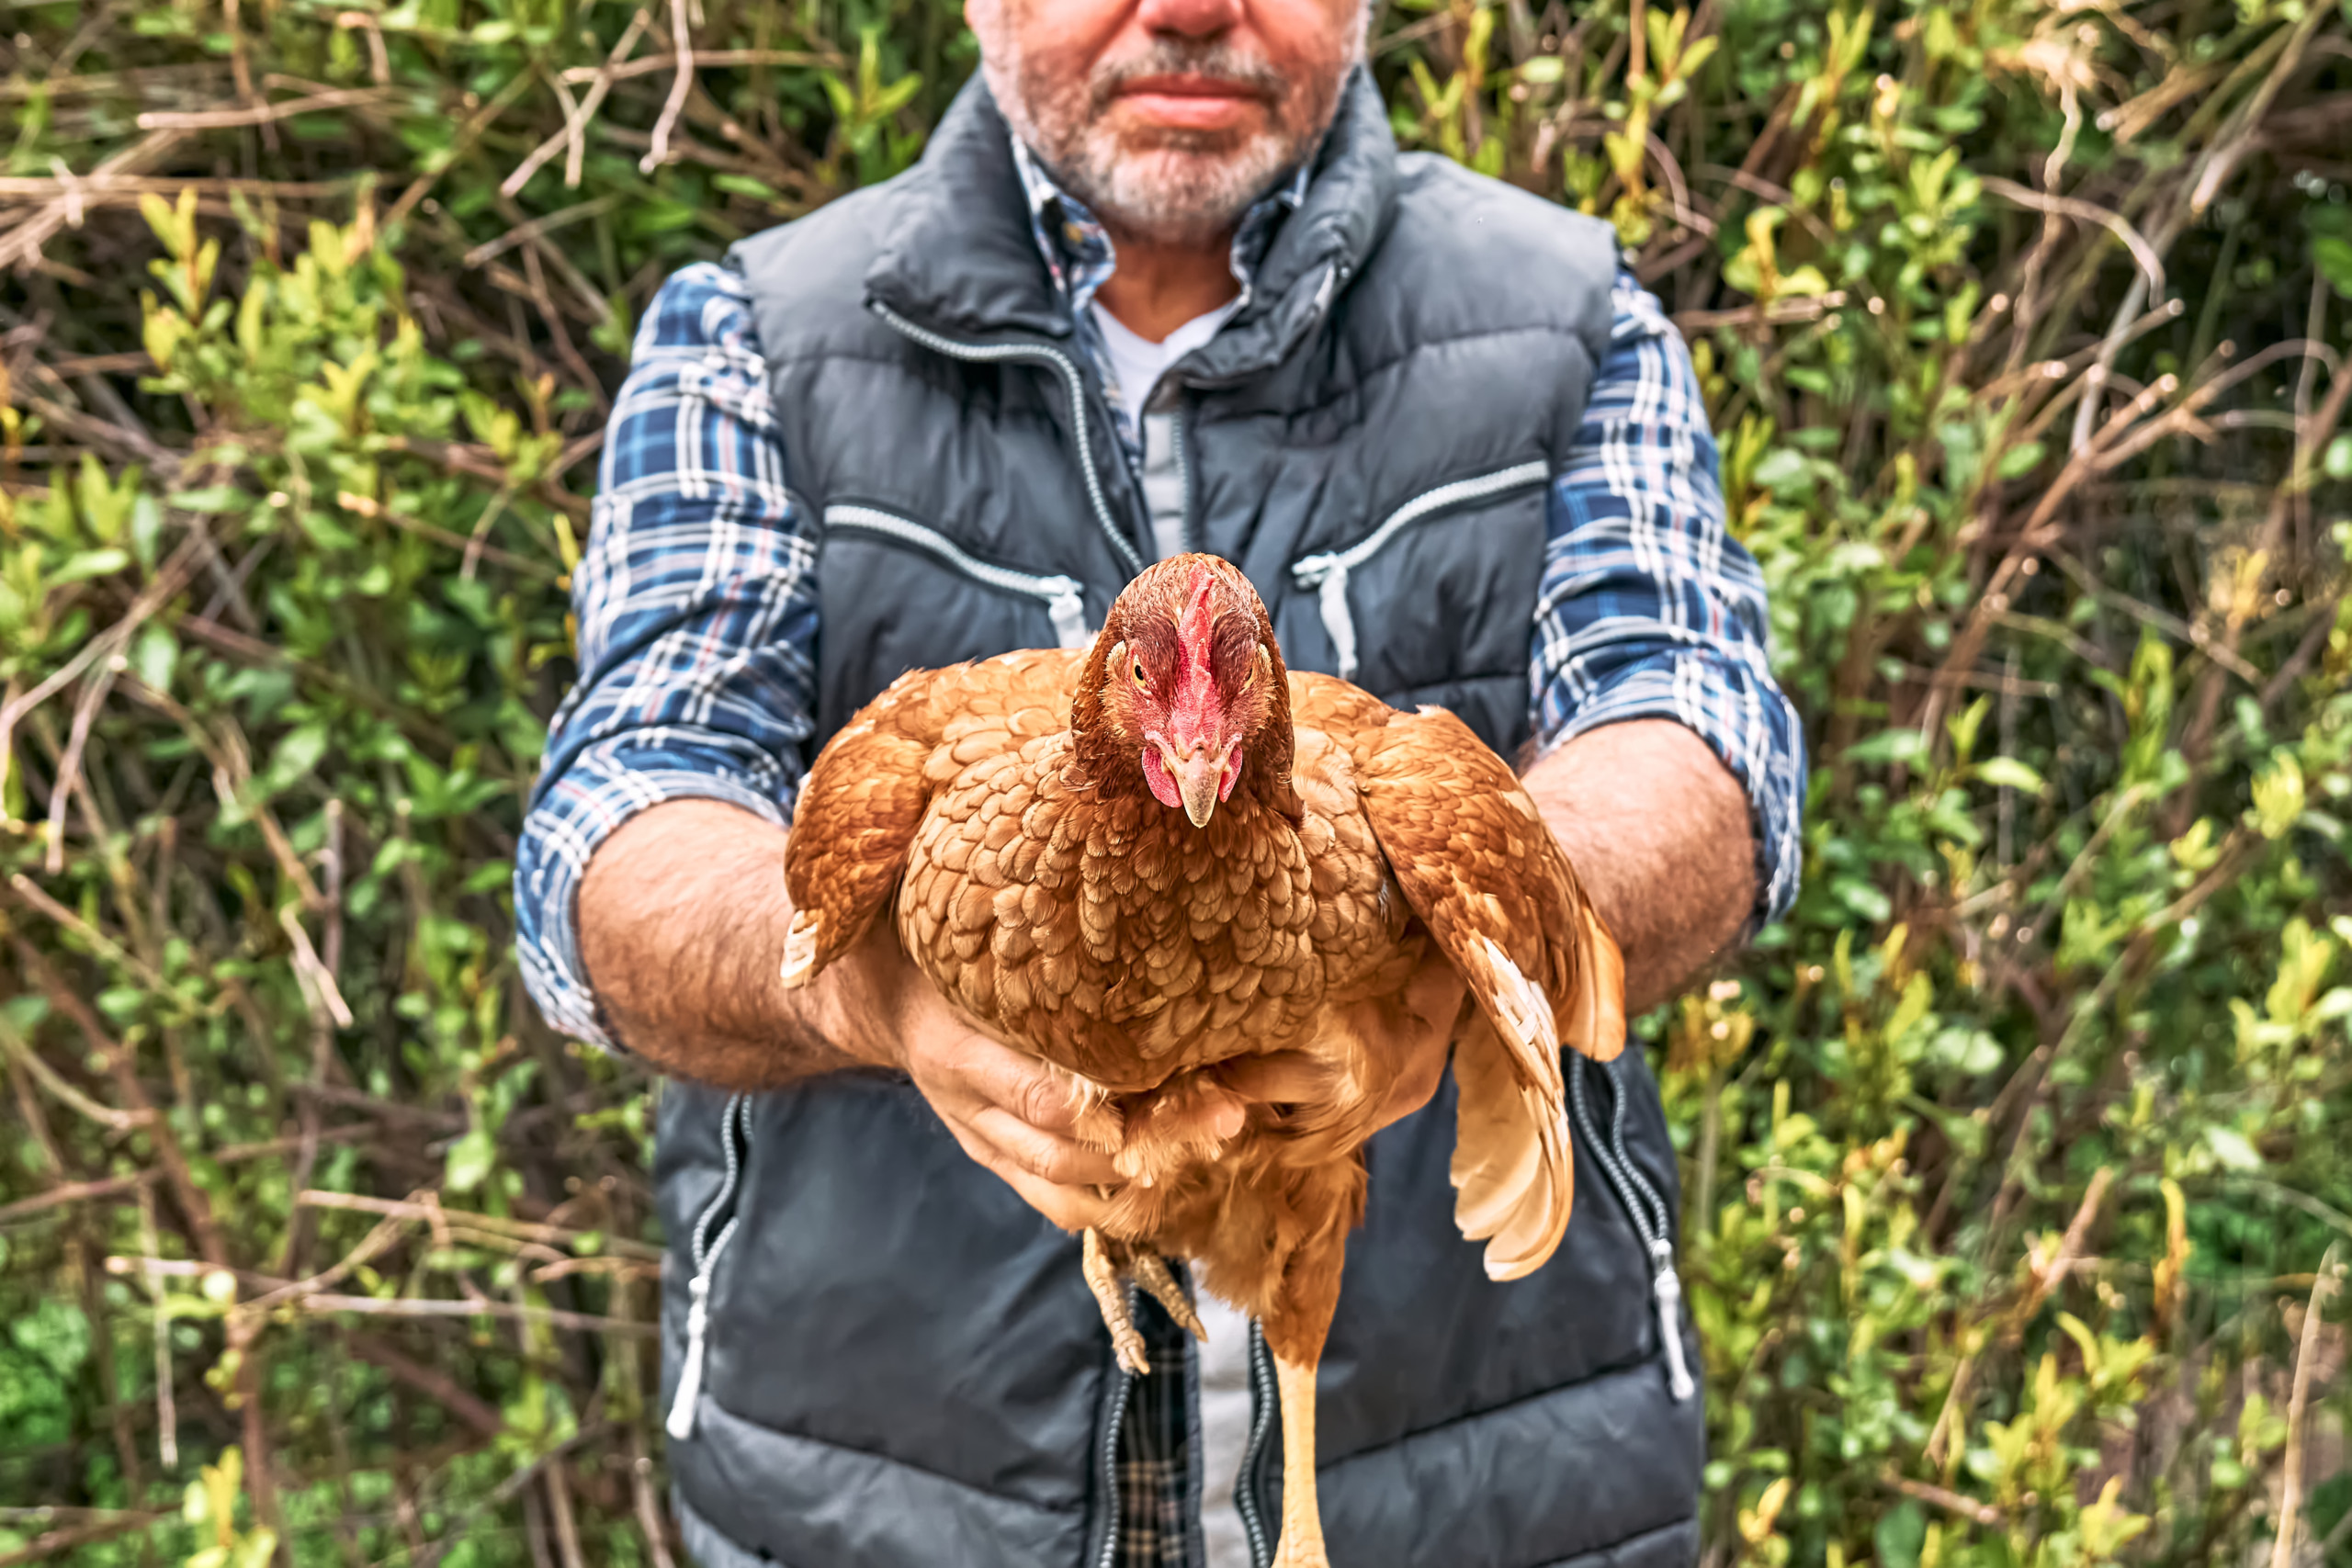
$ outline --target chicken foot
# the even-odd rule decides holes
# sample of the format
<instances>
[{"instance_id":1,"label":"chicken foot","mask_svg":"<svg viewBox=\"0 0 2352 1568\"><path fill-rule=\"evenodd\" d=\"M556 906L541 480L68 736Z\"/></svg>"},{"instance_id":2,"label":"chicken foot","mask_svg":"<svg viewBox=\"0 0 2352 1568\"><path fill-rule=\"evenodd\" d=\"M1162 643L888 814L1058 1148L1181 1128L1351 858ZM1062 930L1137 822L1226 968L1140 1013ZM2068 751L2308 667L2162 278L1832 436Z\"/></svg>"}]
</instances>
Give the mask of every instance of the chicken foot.
<instances>
[{"instance_id":1,"label":"chicken foot","mask_svg":"<svg viewBox=\"0 0 2352 1568\"><path fill-rule=\"evenodd\" d=\"M1083 1232L1081 1269L1109 1330L1119 1364L1131 1374L1145 1375L1149 1369L1147 1347L1135 1324L1126 1285L1131 1281L1152 1295L1179 1325L1201 1340L1207 1337L1193 1301L1159 1255L1106 1236L1097 1228L1090 1227Z\"/></svg>"},{"instance_id":2,"label":"chicken foot","mask_svg":"<svg viewBox=\"0 0 2352 1568\"><path fill-rule=\"evenodd\" d=\"M1199 1341L1206 1342L1206 1331L1190 1294L1174 1277L1165 1259L1155 1252L1140 1251L1134 1258L1130 1268L1136 1282L1155 1298L1177 1324Z\"/></svg>"}]
</instances>

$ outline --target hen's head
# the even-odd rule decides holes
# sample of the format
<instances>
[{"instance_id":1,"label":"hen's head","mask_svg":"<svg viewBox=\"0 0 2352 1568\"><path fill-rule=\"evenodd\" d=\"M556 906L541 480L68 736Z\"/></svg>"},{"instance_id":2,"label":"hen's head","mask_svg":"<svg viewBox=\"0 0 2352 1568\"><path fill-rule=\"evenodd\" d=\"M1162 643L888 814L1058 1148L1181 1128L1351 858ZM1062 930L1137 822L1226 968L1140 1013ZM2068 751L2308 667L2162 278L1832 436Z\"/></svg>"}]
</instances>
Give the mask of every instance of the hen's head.
<instances>
[{"instance_id":1,"label":"hen's head","mask_svg":"<svg viewBox=\"0 0 2352 1568\"><path fill-rule=\"evenodd\" d=\"M1206 826L1217 804L1242 788L1278 805L1289 800L1294 746L1286 673L1263 604L1243 572L1217 557L1192 553L1161 561L1135 579L1114 602L1084 666L1072 701L1072 725L1080 759L1096 784L1114 790L1138 783L1166 807L1182 808L1195 827Z\"/></svg>"}]
</instances>

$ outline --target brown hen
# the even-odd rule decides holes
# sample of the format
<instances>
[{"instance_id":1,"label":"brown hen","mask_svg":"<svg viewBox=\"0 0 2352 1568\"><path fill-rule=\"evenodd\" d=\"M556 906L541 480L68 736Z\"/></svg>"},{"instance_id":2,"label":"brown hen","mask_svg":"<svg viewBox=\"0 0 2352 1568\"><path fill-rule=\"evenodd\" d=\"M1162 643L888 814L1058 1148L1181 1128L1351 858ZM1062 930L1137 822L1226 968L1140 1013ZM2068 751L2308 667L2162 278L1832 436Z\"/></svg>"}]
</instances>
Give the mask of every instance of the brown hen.
<instances>
[{"instance_id":1,"label":"brown hen","mask_svg":"<svg viewBox=\"0 0 2352 1568\"><path fill-rule=\"evenodd\" d=\"M1554 837L1508 766L1447 712L1401 713L1335 678L1286 672L1261 601L1240 571L1215 557L1189 554L1149 568L1122 592L1089 651L1035 650L902 677L832 739L807 776L786 854L793 907L785 982L803 986L891 908L905 951L973 1026L1067 1074L1083 1137L1112 1155L1124 1178L1081 1256L1123 1366L1146 1370L1123 1281L1132 1278L1197 1334L1198 1319L1162 1259L1188 1258L1204 1288L1260 1320L1276 1365L1284 1438L1280 1568L1327 1568L1314 1488L1314 1375L1339 1293L1345 1236L1363 1213L1363 1146L1407 1072L1406 994L1432 964L1450 964L1467 991L1454 1023L1457 1222L1499 1280L1540 1267L1566 1231L1574 1189L1560 1046L1606 1059L1623 1044L1623 964Z\"/></svg>"}]
</instances>

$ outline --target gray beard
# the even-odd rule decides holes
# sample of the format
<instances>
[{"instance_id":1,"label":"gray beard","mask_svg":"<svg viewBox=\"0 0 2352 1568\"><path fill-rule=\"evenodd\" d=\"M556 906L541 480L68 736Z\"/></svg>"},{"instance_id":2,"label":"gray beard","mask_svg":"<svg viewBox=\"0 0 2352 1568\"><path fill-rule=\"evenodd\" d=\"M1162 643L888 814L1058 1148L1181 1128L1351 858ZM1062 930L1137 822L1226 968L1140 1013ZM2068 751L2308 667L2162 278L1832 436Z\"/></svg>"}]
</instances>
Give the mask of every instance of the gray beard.
<instances>
[{"instance_id":1,"label":"gray beard","mask_svg":"<svg viewBox=\"0 0 2352 1568\"><path fill-rule=\"evenodd\" d=\"M982 61L987 84L1012 129L1070 196L1084 205L1117 239L1182 247L1205 246L1232 232L1250 208L1313 152L1334 115L1340 88L1363 52L1361 29L1337 71L1317 80L1290 80L1222 46L1159 39L1148 55L1099 72L1084 84L1046 80L1022 58ZM1272 125L1262 133L1160 131L1147 147L1123 148L1102 118L1119 85L1135 77L1187 71L1245 84L1272 106Z\"/></svg>"}]
</instances>

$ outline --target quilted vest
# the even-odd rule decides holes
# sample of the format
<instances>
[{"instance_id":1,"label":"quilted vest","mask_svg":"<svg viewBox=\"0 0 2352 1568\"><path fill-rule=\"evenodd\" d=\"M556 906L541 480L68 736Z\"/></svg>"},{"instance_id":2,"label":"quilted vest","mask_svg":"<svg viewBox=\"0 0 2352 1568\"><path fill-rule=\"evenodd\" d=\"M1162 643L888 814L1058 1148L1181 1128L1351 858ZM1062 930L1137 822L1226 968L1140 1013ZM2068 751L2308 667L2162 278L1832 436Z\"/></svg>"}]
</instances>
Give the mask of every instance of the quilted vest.
<instances>
[{"instance_id":1,"label":"quilted vest","mask_svg":"<svg viewBox=\"0 0 2352 1568\"><path fill-rule=\"evenodd\" d=\"M656 1179L672 1249L664 1279L664 1389L678 1515L704 1568L1110 1568L1121 1501L1113 1475L1130 1393L1079 1270L1078 1246L969 1160L902 1077L843 1073L755 1097L671 1085L660 1112ZM1607 227L1433 157L1398 154L1374 87L1352 82L1303 204L1280 228L1242 310L1170 372L1190 544L1240 564L1265 598L1291 667L1344 674L1394 703L1447 705L1506 755L1529 736L1529 641L1544 543L1544 490L1572 438L1610 328L1616 246ZM1001 117L977 79L956 101L917 168L736 246L769 368L796 516L820 557L819 741L904 670L1086 638L1149 551L1148 513L1093 370L1035 246ZM1451 1221L1452 1089L1369 1145L1370 1191L1319 1379L1318 1483L1330 1556L1339 1568L1679 1568L1695 1557L1702 1428L1671 1268L1676 1176L1655 1086L1634 1051L1610 1071L1578 1065L1578 1202L1559 1255L1529 1280L1496 1285ZM1239 1498L1270 1562L1281 1454L1269 1367Z\"/></svg>"}]
</instances>

